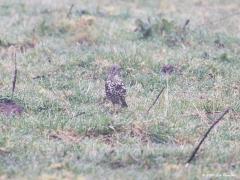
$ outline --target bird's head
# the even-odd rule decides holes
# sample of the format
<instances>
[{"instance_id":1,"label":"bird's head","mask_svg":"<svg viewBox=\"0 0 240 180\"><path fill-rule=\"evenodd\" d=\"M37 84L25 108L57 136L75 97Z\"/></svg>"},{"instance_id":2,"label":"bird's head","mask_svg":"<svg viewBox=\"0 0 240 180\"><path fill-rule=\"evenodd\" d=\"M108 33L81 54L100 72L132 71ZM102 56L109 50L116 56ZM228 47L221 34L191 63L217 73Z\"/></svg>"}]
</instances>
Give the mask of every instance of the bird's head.
<instances>
[{"instance_id":1,"label":"bird's head","mask_svg":"<svg viewBox=\"0 0 240 180\"><path fill-rule=\"evenodd\" d=\"M111 66L109 71L109 75L113 77L114 76L119 76L122 68L120 68L122 67L117 64L115 64Z\"/></svg>"}]
</instances>

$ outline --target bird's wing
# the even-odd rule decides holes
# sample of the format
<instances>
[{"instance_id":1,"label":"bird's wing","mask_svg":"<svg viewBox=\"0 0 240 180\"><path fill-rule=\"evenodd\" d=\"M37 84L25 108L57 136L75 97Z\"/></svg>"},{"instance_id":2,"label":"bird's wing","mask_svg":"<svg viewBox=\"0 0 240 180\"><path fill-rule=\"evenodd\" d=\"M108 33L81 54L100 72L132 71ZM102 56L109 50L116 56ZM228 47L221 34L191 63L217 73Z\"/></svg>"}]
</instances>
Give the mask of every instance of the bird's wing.
<instances>
[{"instance_id":1,"label":"bird's wing","mask_svg":"<svg viewBox=\"0 0 240 180\"><path fill-rule=\"evenodd\" d=\"M113 93L112 90L113 92L113 86L111 81L107 80L105 83L105 91L106 95L109 95Z\"/></svg>"},{"instance_id":2,"label":"bird's wing","mask_svg":"<svg viewBox=\"0 0 240 180\"><path fill-rule=\"evenodd\" d=\"M117 79L115 82L115 91L121 96L126 96L126 92L127 94L126 89L126 88L122 80L121 79Z\"/></svg>"},{"instance_id":3,"label":"bird's wing","mask_svg":"<svg viewBox=\"0 0 240 180\"><path fill-rule=\"evenodd\" d=\"M126 88L123 82L120 78L116 77L115 78L107 80L105 83L105 88L106 94L111 94L119 96L126 96Z\"/></svg>"}]
</instances>

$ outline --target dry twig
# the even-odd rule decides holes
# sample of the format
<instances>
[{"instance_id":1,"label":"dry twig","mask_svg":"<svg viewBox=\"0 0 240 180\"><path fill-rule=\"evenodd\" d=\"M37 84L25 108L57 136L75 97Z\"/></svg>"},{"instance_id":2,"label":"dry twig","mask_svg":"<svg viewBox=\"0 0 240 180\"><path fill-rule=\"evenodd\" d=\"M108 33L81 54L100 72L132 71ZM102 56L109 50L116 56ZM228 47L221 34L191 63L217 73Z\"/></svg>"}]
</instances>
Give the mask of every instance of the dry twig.
<instances>
[{"instance_id":1,"label":"dry twig","mask_svg":"<svg viewBox=\"0 0 240 180\"><path fill-rule=\"evenodd\" d=\"M147 114L148 114L151 109L156 103L162 93L165 88L164 86L161 91L159 93L154 101L147 111L146 115Z\"/></svg>"},{"instance_id":2,"label":"dry twig","mask_svg":"<svg viewBox=\"0 0 240 180\"><path fill-rule=\"evenodd\" d=\"M70 19L72 12L72 10L74 6L74 4L72 4L69 9L68 13L67 14L67 18Z\"/></svg>"},{"instance_id":3,"label":"dry twig","mask_svg":"<svg viewBox=\"0 0 240 180\"><path fill-rule=\"evenodd\" d=\"M185 30L186 30L186 28L190 22L190 20L188 18L185 22L185 23L182 29Z\"/></svg>"},{"instance_id":4,"label":"dry twig","mask_svg":"<svg viewBox=\"0 0 240 180\"><path fill-rule=\"evenodd\" d=\"M12 94L11 98L13 99L14 94L16 85L17 73L17 66L16 55L16 51L14 48L12 55L12 57L14 61L14 74L12 84Z\"/></svg>"},{"instance_id":5,"label":"dry twig","mask_svg":"<svg viewBox=\"0 0 240 180\"><path fill-rule=\"evenodd\" d=\"M210 127L204 135L203 137L197 146L192 153L190 157L187 162L188 163L190 163L194 158L201 145L207 137L210 132L215 126L216 125L217 125L224 116L228 113L231 108L227 108L221 115Z\"/></svg>"}]
</instances>

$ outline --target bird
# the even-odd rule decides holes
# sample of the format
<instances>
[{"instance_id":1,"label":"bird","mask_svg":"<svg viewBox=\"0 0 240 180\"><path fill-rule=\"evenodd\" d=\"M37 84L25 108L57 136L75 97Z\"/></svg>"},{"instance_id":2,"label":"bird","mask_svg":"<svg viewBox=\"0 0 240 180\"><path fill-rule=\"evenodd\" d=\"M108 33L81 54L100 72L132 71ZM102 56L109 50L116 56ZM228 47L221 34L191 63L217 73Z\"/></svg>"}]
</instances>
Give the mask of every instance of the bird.
<instances>
[{"instance_id":1,"label":"bird","mask_svg":"<svg viewBox=\"0 0 240 180\"><path fill-rule=\"evenodd\" d=\"M124 108L128 107L125 98L127 94L127 91L120 74L122 68L117 64L115 64L111 66L108 72L107 77L105 83L105 91L107 99L112 102L113 106L115 107L116 104L121 105L122 108Z\"/></svg>"}]
</instances>

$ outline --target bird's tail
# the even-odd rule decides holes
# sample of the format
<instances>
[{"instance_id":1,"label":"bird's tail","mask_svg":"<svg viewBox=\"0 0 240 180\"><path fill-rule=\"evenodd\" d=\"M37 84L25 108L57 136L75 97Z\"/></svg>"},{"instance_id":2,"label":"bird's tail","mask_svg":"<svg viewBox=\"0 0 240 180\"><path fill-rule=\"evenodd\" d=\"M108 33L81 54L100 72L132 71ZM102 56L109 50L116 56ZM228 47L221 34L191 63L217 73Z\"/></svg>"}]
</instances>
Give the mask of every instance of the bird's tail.
<instances>
[{"instance_id":1,"label":"bird's tail","mask_svg":"<svg viewBox=\"0 0 240 180\"><path fill-rule=\"evenodd\" d=\"M124 108L128 107L127 103L126 102L124 97L121 97L121 107Z\"/></svg>"}]
</instances>

